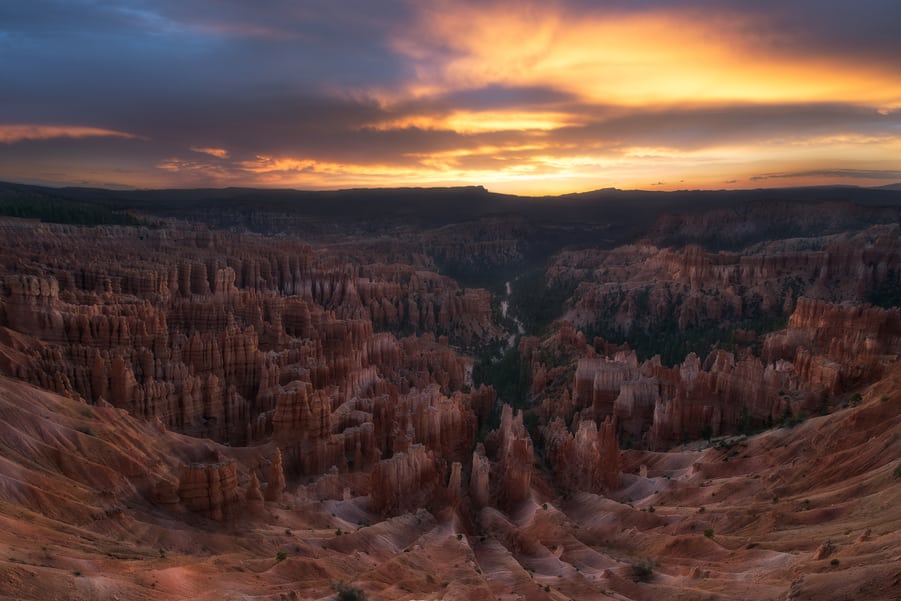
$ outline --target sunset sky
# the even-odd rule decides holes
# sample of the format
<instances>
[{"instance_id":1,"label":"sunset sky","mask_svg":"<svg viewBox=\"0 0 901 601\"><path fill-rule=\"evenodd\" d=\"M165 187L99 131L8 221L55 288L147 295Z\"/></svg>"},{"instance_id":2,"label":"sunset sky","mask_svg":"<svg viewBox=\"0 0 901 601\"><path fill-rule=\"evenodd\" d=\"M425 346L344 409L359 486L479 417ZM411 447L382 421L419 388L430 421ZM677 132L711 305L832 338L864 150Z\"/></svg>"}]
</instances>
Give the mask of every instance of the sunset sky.
<instances>
[{"instance_id":1,"label":"sunset sky","mask_svg":"<svg viewBox=\"0 0 901 601\"><path fill-rule=\"evenodd\" d=\"M503 2L480 1L272 0L33 0L0 3L0 180L57 185L156 187L254 186L329 189L366 186L483 185L493 191L532 194L575 192L607 187L655 189L744 188L840 183L872 186L901 182L901 6L897 0L692 0L677 2L658 0Z\"/></svg>"}]
</instances>

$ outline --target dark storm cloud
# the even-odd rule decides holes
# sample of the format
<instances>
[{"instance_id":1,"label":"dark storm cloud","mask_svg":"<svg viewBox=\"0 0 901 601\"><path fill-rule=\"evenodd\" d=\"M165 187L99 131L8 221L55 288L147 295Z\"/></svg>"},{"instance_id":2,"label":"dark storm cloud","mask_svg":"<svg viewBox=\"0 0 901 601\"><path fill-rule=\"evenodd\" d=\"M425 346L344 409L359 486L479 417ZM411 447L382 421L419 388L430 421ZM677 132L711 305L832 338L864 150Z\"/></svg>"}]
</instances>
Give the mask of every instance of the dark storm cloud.
<instances>
[{"instance_id":1,"label":"dark storm cloud","mask_svg":"<svg viewBox=\"0 0 901 601\"><path fill-rule=\"evenodd\" d=\"M402 75L404 67L386 48L386 29L399 14L387 3L348 2L321 3L268 2L257 5L244 2L37 2L7 3L0 13L0 79L15 83L15 93L1 98L4 120L23 120L48 116L57 119L87 117L92 119L123 102L152 105L190 95L213 105L225 96L252 96L261 91L307 91L345 85L390 84Z\"/></svg>"}]
</instances>

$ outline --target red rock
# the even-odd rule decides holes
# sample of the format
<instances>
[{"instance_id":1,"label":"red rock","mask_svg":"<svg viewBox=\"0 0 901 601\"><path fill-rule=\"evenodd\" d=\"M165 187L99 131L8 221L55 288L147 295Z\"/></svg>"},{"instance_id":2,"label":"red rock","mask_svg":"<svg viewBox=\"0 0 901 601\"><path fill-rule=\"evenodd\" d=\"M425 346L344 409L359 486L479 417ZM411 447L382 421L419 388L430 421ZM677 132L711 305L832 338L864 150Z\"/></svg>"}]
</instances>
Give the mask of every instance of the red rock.
<instances>
[{"instance_id":1,"label":"red rock","mask_svg":"<svg viewBox=\"0 0 901 601\"><path fill-rule=\"evenodd\" d=\"M371 477L370 509L384 515L396 515L430 505L439 483L439 479L434 454L419 444L411 446L406 452L397 453L389 459L380 461L374 466Z\"/></svg>"},{"instance_id":2,"label":"red rock","mask_svg":"<svg viewBox=\"0 0 901 601\"><path fill-rule=\"evenodd\" d=\"M570 433L563 422L558 419L550 423L544 430L548 461L553 466L555 477L565 490L601 493L618 488L621 481L621 472L615 418L608 417L599 429L593 420L580 421L575 435Z\"/></svg>"},{"instance_id":3,"label":"red rock","mask_svg":"<svg viewBox=\"0 0 901 601\"><path fill-rule=\"evenodd\" d=\"M499 506L506 508L513 508L531 495L532 466L534 461L532 440L524 425L522 412L514 413L512 408L505 404L502 409L500 427L495 433L498 445L496 470L497 476L497 487L494 495Z\"/></svg>"},{"instance_id":4,"label":"red rock","mask_svg":"<svg viewBox=\"0 0 901 601\"><path fill-rule=\"evenodd\" d=\"M262 506L264 499L260 489L260 484L255 472L251 472L251 479L244 497L249 506Z\"/></svg>"},{"instance_id":5,"label":"red rock","mask_svg":"<svg viewBox=\"0 0 901 601\"><path fill-rule=\"evenodd\" d=\"M470 479L469 494L474 507L479 508L485 507L491 504L490 481L490 472L491 468L490 463L485 453L485 449L483 444L479 442L472 456L472 465Z\"/></svg>"},{"instance_id":6,"label":"red rock","mask_svg":"<svg viewBox=\"0 0 901 601\"><path fill-rule=\"evenodd\" d=\"M451 472L448 480L447 489L447 497L449 504L453 507L458 507L462 499L462 464L459 462L453 462L451 466Z\"/></svg>"},{"instance_id":7,"label":"red rock","mask_svg":"<svg viewBox=\"0 0 901 601\"><path fill-rule=\"evenodd\" d=\"M179 478L178 493L181 504L190 511L202 513L211 519L217 521L221 521L233 515L237 509L240 498L237 488L237 467L234 462L214 464L195 464L182 466Z\"/></svg>"},{"instance_id":8,"label":"red rock","mask_svg":"<svg viewBox=\"0 0 901 601\"><path fill-rule=\"evenodd\" d=\"M282 464L282 454L280 449L276 448L269 470L269 475L265 492L265 500L269 502L275 502L280 501L285 490L286 486L284 472Z\"/></svg>"}]
</instances>

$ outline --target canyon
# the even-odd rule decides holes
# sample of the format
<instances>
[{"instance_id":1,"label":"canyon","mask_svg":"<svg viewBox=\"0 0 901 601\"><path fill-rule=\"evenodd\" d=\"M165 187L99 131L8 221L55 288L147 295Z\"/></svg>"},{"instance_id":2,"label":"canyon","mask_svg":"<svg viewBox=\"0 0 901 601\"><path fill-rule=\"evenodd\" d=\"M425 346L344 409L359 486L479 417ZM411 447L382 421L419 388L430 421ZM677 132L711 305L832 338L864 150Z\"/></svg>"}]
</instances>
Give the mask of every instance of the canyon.
<instances>
[{"instance_id":1,"label":"canyon","mask_svg":"<svg viewBox=\"0 0 901 601\"><path fill-rule=\"evenodd\" d=\"M901 308L901 194L889 191L798 190L781 199L749 193L646 195L648 212L634 217L624 209L638 197L615 190L561 200L561 210L472 189L290 193L286 191L144 191L54 190L0 185L0 201L21 203L22 193L70 216L89 203L102 224L0 217L0 519L0 599L332 599L343 586L373 599L895 599L901 597ZM377 219L363 209L381 198Z\"/></svg>"}]
</instances>

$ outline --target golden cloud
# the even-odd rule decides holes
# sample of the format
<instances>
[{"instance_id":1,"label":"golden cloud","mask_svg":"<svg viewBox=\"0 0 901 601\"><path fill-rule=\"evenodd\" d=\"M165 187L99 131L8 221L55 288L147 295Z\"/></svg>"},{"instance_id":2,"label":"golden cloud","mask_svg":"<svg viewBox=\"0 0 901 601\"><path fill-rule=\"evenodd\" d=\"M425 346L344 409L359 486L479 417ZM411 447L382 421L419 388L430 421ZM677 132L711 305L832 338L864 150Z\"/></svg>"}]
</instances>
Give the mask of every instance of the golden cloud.
<instances>
[{"instance_id":1,"label":"golden cloud","mask_svg":"<svg viewBox=\"0 0 901 601\"><path fill-rule=\"evenodd\" d=\"M546 131L580 124L580 120L574 115L562 112L542 111L488 111L456 110L444 115L411 115L370 124L376 130L402 129L412 127L431 130L449 130L465 134L504 131L522 131L535 130Z\"/></svg>"},{"instance_id":2,"label":"golden cloud","mask_svg":"<svg viewBox=\"0 0 901 601\"><path fill-rule=\"evenodd\" d=\"M455 89L469 89L487 85L547 86L566 91L587 100L622 105L635 105L734 101L753 102L848 102L869 104L885 110L901 106L901 77L896 73L882 72L837 56L825 57L790 55L774 49L786 46L759 18L746 15L703 16L664 11L630 14L613 12L588 14L568 12L555 4L489 3L476 6L445 2L419 11L419 23L400 32L394 40L394 48L413 62L416 75L405 92L414 96L428 96Z\"/></svg>"},{"instance_id":3,"label":"golden cloud","mask_svg":"<svg viewBox=\"0 0 901 601\"><path fill-rule=\"evenodd\" d=\"M189 149L194 152L205 154L221 159L226 159L230 157L229 153L226 149L211 147L201 147L193 146Z\"/></svg>"},{"instance_id":4,"label":"golden cloud","mask_svg":"<svg viewBox=\"0 0 901 601\"><path fill-rule=\"evenodd\" d=\"M0 143L10 144L28 140L44 140L60 138L115 137L133 139L139 136L125 132L86 126L58 125L30 124L0 124Z\"/></svg>"}]
</instances>

